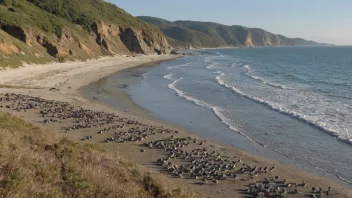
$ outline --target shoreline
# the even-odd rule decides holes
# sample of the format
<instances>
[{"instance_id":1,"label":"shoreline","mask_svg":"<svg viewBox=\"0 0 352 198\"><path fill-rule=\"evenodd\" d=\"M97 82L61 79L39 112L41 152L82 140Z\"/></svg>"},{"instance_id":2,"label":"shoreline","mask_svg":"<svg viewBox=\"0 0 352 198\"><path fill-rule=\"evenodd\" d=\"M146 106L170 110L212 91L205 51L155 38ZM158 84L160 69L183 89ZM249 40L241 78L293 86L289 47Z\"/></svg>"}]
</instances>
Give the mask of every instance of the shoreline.
<instances>
[{"instance_id":1,"label":"shoreline","mask_svg":"<svg viewBox=\"0 0 352 198\"><path fill-rule=\"evenodd\" d=\"M141 118L140 115L132 115L128 112L123 112L101 104L96 101L81 97L81 89L91 83L97 81L110 74L126 69L135 67L147 62L171 60L181 56L154 56L145 57L128 58L126 57L108 58L80 63L75 63L53 64L54 68L45 68L41 66L34 67L30 66L25 67L18 70L4 71L0 71L0 84L41 88L38 89L0 88L3 93L15 93L29 95L46 99L67 102L89 109L115 113L122 116L152 125L160 125L164 128L176 128L159 121L148 118ZM242 160L247 161L251 164L274 165L278 171L276 173L298 183L304 180L310 187L320 185L325 188L332 185L334 189L339 189L339 194L335 197L347 197L352 194L347 188L321 177L279 163L238 149L217 143L214 141L199 137L193 134L180 130L177 135L184 138L189 136L207 141L207 148L211 149L215 149L225 154L240 156ZM220 185L197 185L192 181L185 181L184 179L169 177L179 186L185 186L195 192L214 196L231 197L241 194L232 188L241 189L243 185L254 181L248 178L243 181L229 182L220 182ZM115 144L109 144L106 146L112 150L117 150L128 159L151 169L158 170L153 163L158 157L166 155L157 150L148 150L147 155L139 153L140 143L128 145L121 145L118 149ZM91 133L96 135L96 132L76 132L68 135L75 140L79 140L83 134ZM38 117L30 118L25 116L21 113L15 113L16 115L21 116L30 121L35 122ZM97 143L102 142L103 138L98 138L97 140L91 141ZM120 61L118 66L114 61ZM257 179L264 179L261 175ZM268 176L272 177L276 175L269 174ZM53 128L59 130L54 124ZM16 79L25 76L27 78Z\"/></svg>"},{"instance_id":2,"label":"shoreline","mask_svg":"<svg viewBox=\"0 0 352 198\"><path fill-rule=\"evenodd\" d=\"M97 101L104 105L110 106L114 105L117 109L124 112L127 108L122 108L117 105L116 107L116 103L123 103L127 104L128 108L127 112L131 114L137 115L147 119L153 120L162 124L163 125L167 125L178 129L183 130L195 135L209 140L211 137L205 137L190 131L170 122L164 121L152 116L151 112L135 103L131 96L125 90L131 85L128 83L126 83L126 87L116 87L111 91L123 95L127 97L128 101L116 102L112 104L107 101ZM298 169L303 171L310 172L320 177L326 178L338 183L346 186L347 188L352 189L351 183L347 180L340 176L311 165L307 163L303 163L290 158L288 156L274 150L269 151L279 155L283 155L280 158L271 156L264 156L264 157L284 164ZM105 85L113 83L120 84L120 82L127 78L139 77L143 76L140 71L134 72L133 71L138 69L138 67L133 67L118 72L105 77L103 79L119 78L123 79L115 82L105 82ZM90 98L94 98L97 94L93 94L93 87L97 88L93 85L98 85L99 89L103 89L106 87L104 85L94 82L87 86L89 91L83 96ZM221 141L217 140L212 141L222 144L227 145L236 149L243 150L232 144L231 145ZM247 150L245 151L257 156L261 155L254 149ZM151 67L143 73L147 73L153 68ZM254 142L262 147L263 145L257 142ZM139 83L141 79L134 79ZM130 70L127 73L126 70ZM242 136L247 137L241 134Z\"/></svg>"},{"instance_id":3,"label":"shoreline","mask_svg":"<svg viewBox=\"0 0 352 198\"><path fill-rule=\"evenodd\" d=\"M96 81L94 81L85 86L80 90L80 94L83 98L87 98L92 101L95 101L100 104L105 106L109 106L113 107L122 112L126 112L130 114L135 116L152 118L149 114L148 110L143 109L143 108L136 104L124 90L128 88L129 84L120 84L121 80L118 75L122 72L131 71L138 69L144 69L149 71L155 66L162 63L167 61L154 61L152 62L146 63L132 67L120 70L121 71L114 72ZM109 89L103 89L102 86L107 83L106 81L110 76L118 78L114 79L114 85L118 85L117 87L113 87L113 92ZM108 101L104 96L107 94L117 100L121 100L121 102ZM132 77L138 78L142 76L142 75L135 76ZM174 60L172 59L168 61Z\"/></svg>"}]
</instances>

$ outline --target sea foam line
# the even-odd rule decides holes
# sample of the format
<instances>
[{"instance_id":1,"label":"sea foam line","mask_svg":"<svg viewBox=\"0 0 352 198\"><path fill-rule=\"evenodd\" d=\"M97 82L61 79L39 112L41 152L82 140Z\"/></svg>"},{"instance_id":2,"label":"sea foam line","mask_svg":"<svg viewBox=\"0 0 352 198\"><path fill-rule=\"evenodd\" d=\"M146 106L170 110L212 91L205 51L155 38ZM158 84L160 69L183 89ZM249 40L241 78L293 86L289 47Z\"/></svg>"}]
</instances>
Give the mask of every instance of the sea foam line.
<instances>
[{"instance_id":1,"label":"sea foam line","mask_svg":"<svg viewBox=\"0 0 352 198\"><path fill-rule=\"evenodd\" d=\"M210 69L214 68L216 63L212 63L207 66L206 65L206 69Z\"/></svg>"},{"instance_id":2,"label":"sea foam line","mask_svg":"<svg viewBox=\"0 0 352 198\"><path fill-rule=\"evenodd\" d=\"M277 83L269 82L268 82L263 78L250 74L253 69L249 67L251 66L248 65L244 65L246 66L243 66L246 70L247 68L247 72L244 74L251 78L261 82L261 83L269 85L273 87L282 89L286 89L287 88L283 85Z\"/></svg>"},{"instance_id":3,"label":"sea foam line","mask_svg":"<svg viewBox=\"0 0 352 198\"><path fill-rule=\"evenodd\" d=\"M172 77L174 74L166 74L168 75L164 75L163 78L170 80L173 80Z\"/></svg>"},{"instance_id":4,"label":"sea foam line","mask_svg":"<svg viewBox=\"0 0 352 198\"><path fill-rule=\"evenodd\" d=\"M243 92L237 88L228 84L224 81L222 77L226 76L224 75L226 74L222 73L215 78L219 84L225 87L230 89L234 92L243 96L251 100L262 104L269 107L274 110L286 115L293 117L307 123L332 135L338 139L339 140L352 144L352 140L347 137L348 138L342 137L341 137L339 133L333 130L327 128L312 120L308 119L303 115L303 116L296 113L284 109L278 105L269 102L260 98L253 96L251 96Z\"/></svg>"},{"instance_id":5,"label":"sea foam line","mask_svg":"<svg viewBox=\"0 0 352 198\"><path fill-rule=\"evenodd\" d=\"M221 111L225 111L219 107L215 106L212 105L199 99L197 99L186 94L186 93L179 89L175 86L178 82L182 80L182 78L179 79L174 81L170 84L169 83L168 87L176 92L178 96L188 101L192 102L197 105L206 108L211 109L216 116L220 119L220 121L230 128L231 130L241 134L249 140L255 142L257 142L256 141L252 139L245 134L243 133L230 123L231 120L226 117Z\"/></svg>"},{"instance_id":6,"label":"sea foam line","mask_svg":"<svg viewBox=\"0 0 352 198\"><path fill-rule=\"evenodd\" d=\"M218 56L211 56L213 57L208 57L204 59L204 62L208 64L206 67L206 69L212 69L217 67L215 66L219 63L216 62L213 62L212 59L213 58ZM221 55L220 56L221 58Z\"/></svg>"},{"instance_id":7,"label":"sea foam line","mask_svg":"<svg viewBox=\"0 0 352 198\"><path fill-rule=\"evenodd\" d=\"M147 72L141 75L143 78L144 79L146 79L150 72L151 71Z\"/></svg>"},{"instance_id":8,"label":"sea foam line","mask_svg":"<svg viewBox=\"0 0 352 198\"><path fill-rule=\"evenodd\" d=\"M186 93L176 87L177 83L183 79L179 78L168 85L168 87L176 92L178 96L199 106L206 108L211 109L216 116L220 119L220 121L230 128L231 130L240 134L249 140L254 142L270 150L281 154L289 158L291 157L282 152L278 151L263 144L255 140L250 138L250 137L243 133L230 123L231 119L227 118L221 111L225 111L219 107L215 106L212 105L199 99L186 95ZM258 98L253 97L253 98L245 94L238 89L225 83L225 82L220 78L226 75L222 72L220 75L216 77L219 83L227 88L231 88L233 91L250 99L253 100L257 101L266 105L273 108L273 109L277 107L272 106L267 102ZM327 172L334 173L336 177L345 182L351 184L351 181L348 180L344 178L336 173L328 171L307 163L304 163L303 161L299 163L301 163L305 164L311 167L315 167L322 171L323 172ZM171 80L173 80L172 77L175 74L169 74L164 76L164 78ZM280 109L280 112L284 113L288 113L286 112Z\"/></svg>"},{"instance_id":9,"label":"sea foam line","mask_svg":"<svg viewBox=\"0 0 352 198\"><path fill-rule=\"evenodd\" d=\"M266 101L256 97L252 97L244 93L238 89L233 86L226 84L224 80L220 77L226 76L224 75L226 74L222 73L216 77L216 79L220 85L230 89L236 93L256 102L258 102L267 106L277 111L286 115L288 115L305 122L314 126L337 137L339 140L352 144L352 139L345 139L341 137L340 137L333 131L325 128L317 123L312 122L304 117L299 115L292 112L286 111L280 107L270 103ZM325 172L334 173L337 178L347 183L352 184L352 181L350 181L344 178L337 173L331 171L327 171L319 167L318 166L317 168L323 172ZM278 151L277 150L272 148L268 148L268 149L281 154L289 158L291 157L287 155L282 152ZM307 165L311 167L315 167L317 166L312 165L307 163L305 163L302 161L298 160L299 162ZM266 148L268 147L255 140L253 141L261 145Z\"/></svg>"},{"instance_id":10,"label":"sea foam line","mask_svg":"<svg viewBox=\"0 0 352 198\"><path fill-rule=\"evenodd\" d=\"M167 69L169 70L178 68L185 67L189 66L192 62L187 63L174 66L169 66Z\"/></svg>"}]
</instances>

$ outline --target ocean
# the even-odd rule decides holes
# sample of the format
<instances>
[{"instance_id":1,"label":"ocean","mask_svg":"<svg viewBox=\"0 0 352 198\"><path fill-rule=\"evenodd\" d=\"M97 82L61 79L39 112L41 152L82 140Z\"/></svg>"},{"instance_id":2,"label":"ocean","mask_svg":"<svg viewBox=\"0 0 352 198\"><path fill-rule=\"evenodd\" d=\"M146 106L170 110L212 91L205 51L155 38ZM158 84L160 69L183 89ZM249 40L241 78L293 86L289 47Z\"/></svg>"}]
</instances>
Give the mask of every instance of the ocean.
<instances>
[{"instance_id":1,"label":"ocean","mask_svg":"<svg viewBox=\"0 0 352 198\"><path fill-rule=\"evenodd\" d=\"M337 178L348 185L352 185L352 51L352 47L329 46L327 47L296 47L212 49L199 51L192 51L195 55L164 63L147 71L142 68L136 69L142 74L135 83L130 84L125 90L136 104L145 109L154 117L182 128L204 137L213 139L229 145L277 160L323 174L331 178Z\"/></svg>"}]
</instances>

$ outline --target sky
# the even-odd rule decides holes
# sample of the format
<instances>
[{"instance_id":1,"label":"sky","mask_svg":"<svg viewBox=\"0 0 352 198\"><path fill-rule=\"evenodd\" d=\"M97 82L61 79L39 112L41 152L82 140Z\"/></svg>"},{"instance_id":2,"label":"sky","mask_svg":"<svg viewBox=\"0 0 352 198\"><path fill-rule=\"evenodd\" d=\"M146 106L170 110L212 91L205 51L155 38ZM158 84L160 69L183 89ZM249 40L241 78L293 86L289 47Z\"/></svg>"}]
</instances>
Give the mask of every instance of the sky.
<instances>
[{"instance_id":1,"label":"sky","mask_svg":"<svg viewBox=\"0 0 352 198\"><path fill-rule=\"evenodd\" d=\"M352 0L105 0L115 4L134 16L152 16L161 18L172 21L179 20L187 20L215 22L227 25L242 25L248 27L254 27L261 28L273 33L280 34L289 37L298 37L319 42L342 45L352 45Z\"/></svg>"}]
</instances>

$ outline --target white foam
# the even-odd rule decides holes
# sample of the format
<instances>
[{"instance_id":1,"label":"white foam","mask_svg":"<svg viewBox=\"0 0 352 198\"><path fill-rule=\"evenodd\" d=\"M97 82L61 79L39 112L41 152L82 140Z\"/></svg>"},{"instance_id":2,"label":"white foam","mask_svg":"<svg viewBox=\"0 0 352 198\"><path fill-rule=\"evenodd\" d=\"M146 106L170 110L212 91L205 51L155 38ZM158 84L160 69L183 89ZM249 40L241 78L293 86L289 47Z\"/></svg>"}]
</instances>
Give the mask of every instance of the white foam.
<instances>
[{"instance_id":1,"label":"white foam","mask_svg":"<svg viewBox=\"0 0 352 198\"><path fill-rule=\"evenodd\" d=\"M170 80L173 80L172 77L174 74L166 74L168 75L164 75L163 78Z\"/></svg>"},{"instance_id":2,"label":"white foam","mask_svg":"<svg viewBox=\"0 0 352 198\"><path fill-rule=\"evenodd\" d=\"M243 67L247 69L247 72L244 74L251 78L261 82L261 83L266 84L273 87L282 89L286 89L286 86L282 85L278 83L270 82L267 81L263 78L256 76L255 76L250 73L254 70L248 65L244 65Z\"/></svg>"},{"instance_id":3,"label":"white foam","mask_svg":"<svg viewBox=\"0 0 352 198\"><path fill-rule=\"evenodd\" d=\"M231 68L241 65L241 63L232 63Z\"/></svg>"},{"instance_id":4,"label":"white foam","mask_svg":"<svg viewBox=\"0 0 352 198\"><path fill-rule=\"evenodd\" d=\"M243 67L247 69L247 72L252 71L250 70L254 70L248 65L244 65Z\"/></svg>"},{"instance_id":5,"label":"white foam","mask_svg":"<svg viewBox=\"0 0 352 198\"><path fill-rule=\"evenodd\" d=\"M215 63L212 63L210 64L205 68L210 69L211 69L215 67Z\"/></svg>"},{"instance_id":6,"label":"white foam","mask_svg":"<svg viewBox=\"0 0 352 198\"><path fill-rule=\"evenodd\" d=\"M231 124L231 119L227 118L222 112L223 111L225 111L219 107L212 105L206 102L199 99L197 99L188 95L180 89L176 88L176 84L183 79L181 78L177 80L176 80L172 83L168 85L168 87L176 92L178 96L187 100L188 101L192 102L197 105L206 108L211 109L220 120L232 130L241 134L251 141L255 141L249 137L238 130L235 126Z\"/></svg>"},{"instance_id":7,"label":"white foam","mask_svg":"<svg viewBox=\"0 0 352 198\"><path fill-rule=\"evenodd\" d=\"M286 108L284 108L278 103L267 101L258 97L254 96L251 95L242 91L234 86L231 85L226 83L224 79L225 75L226 74L222 73L215 78L219 84L225 87L230 89L234 92L254 101L258 102L267 106L281 113L285 114L303 121L308 123L312 125L337 137L337 139L347 142L352 144L351 137L348 132L344 133L341 133L341 131L337 131L333 128L328 125L323 119L314 119L309 116L306 115L301 112L299 113Z\"/></svg>"},{"instance_id":8,"label":"white foam","mask_svg":"<svg viewBox=\"0 0 352 198\"><path fill-rule=\"evenodd\" d=\"M175 86L178 82L182 80L182 78L181 78L177 80L176 80L172 83L168 85L168 87L176 92L178 96L179 96L198 105L203 107L212 109L213 107L213 106L201 100L199 100L190 96L186 95L182 90L176 88Z\"/></svg>"},{"instance_id":9,"label":"white foam","mask_svg":"<svg viewBox=\"0 0 352 198\"><path fill-rule=\"evenodd\" d=\"M174 66L170 66L167 68L168 70L175 69L183 67L186 67L190 65L191 64L193 63L191 62L187 63Z\"/></svg>"},{"instance_id":10,"label":"white foam","mask_svg":"<svg viewBox=\"0 0 352 198\"><path fill-rule=\"evenodd\" d=\"M143 74L142 75L143 79L146 79L150 72L150 71Z\"/></svg>"},{"instance_id":11,"label":"white foam","mask_svg":"<svg viewBox=\"0 0 352 198\"><path fill-rule=\"evenodd\" d=\"M206 66L206 69L213 69L217 67L215 66L219 63L216 62L213 62L212 59L214 57L208 57L204 59L205 63L209 64Z\"/></svg>"}]
</instances>

